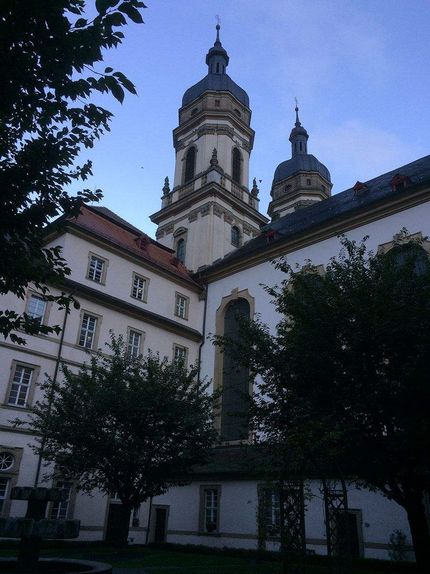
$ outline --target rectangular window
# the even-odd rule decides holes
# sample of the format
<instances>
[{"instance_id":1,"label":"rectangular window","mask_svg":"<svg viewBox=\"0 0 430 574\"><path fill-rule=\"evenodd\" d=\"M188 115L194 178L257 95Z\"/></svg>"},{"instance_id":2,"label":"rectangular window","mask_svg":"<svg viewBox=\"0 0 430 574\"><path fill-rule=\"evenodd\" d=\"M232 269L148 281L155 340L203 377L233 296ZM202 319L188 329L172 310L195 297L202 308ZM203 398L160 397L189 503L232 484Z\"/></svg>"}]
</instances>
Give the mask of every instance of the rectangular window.
<instances>
[{"instance_id":1,"label":"rectangular window","mask_svg":"<svg viewBox=\"0 0 430 574\"><path fill-rule=\"evenodd\" d=\"M147 292L147 280L143 277L133 272L132 288L131 295L132 297L141 301L146 301L147 297L146 298Z\"/></svg>"},{"instance_id":2,"label":"rectangular window","mask_svg":"<svg viewBox=\"0 0 430 574\"><path fill-rule=\"evenodd\" d=\"M176 293L175 306L175 315L183 319L187 319L188 317L188 307L189 301L188 297L186 297L178 293Z\"/></svg>"},{"instance_id":3,"label":"rectangular window","mask_svg":"<svg viewBox=\"0 0 430 574\"><path fill-rule=\"evenodd\" d=\"M104 283L105 279L106 265L106 260L96 255L90 254L89 258L89 262L87 278L98 283Z\"/></svg>"},{"instance_id":4,"label":"rectangular window","mask_svg":"<svg viewBox=\"0 0 430 574\"><path fill-rule=\"evenodd\" d=\"M279 490L271 488L266 488L268 489L264 489L265 505L265 524L269 534L274 535L279 534L280 526L280 507Z\"/></svg>"},{"instance_id":5,"label":"rectangular window","mask_svg":"<svg viewBox=\"0 0 430 574\"><path fill-rule=\"evenodd\" d=\"M220 487L216 486L214 487L203 487L201 493L201 501L202 505L201 510L201 531L210 534L219 532L219 518L220 496Z\"/></svg>"},{"instance_id":6,"label":"rectangular window","mask_svg":"<svg viewBox=\"0 0 430 574\"><path fill-rule=\"evenodd\" d=\"M2 514L5 501L7 499L9 492L9 479L5 477L0 477L0 515Z\"/></svg>"},{"instance_id":7,"label":"rectangular window","mask_svg":"<svg viewBox=\"0 0 430 574\"><path fill-rule=\"evenodd\" d=\"M12 379L8 401L9 405L21 407L25 407L27 403L30 388L34 373L34 369L23 365L17 364Z\"/></svg>"},{"instance_id":8,"label":"rectangular window","mask_svg":"<svg viewBox=\"0 0 430 574\"><path fill-rule=\"evenodd\" d=\"M72 482L62 481L58 481L54 487L64 490L66 494L66 499L52 503L50 514L50 519L68 519L68 514L70 501L73 484Z\"/></svg>"},{"instance_id":9,"label":"rectangular window","mask_svg":"<svg viewBox=\"0 0 430 574\"><path fill-rule=\"evenodd\" d=\"M31 294L28 300L27 309L27 314L33 319L37 320L41 325L44 321L47 305L47 301L43 299L40 295Z\"/></svg>"},{"instance_id":10,"label":"rectangular window","mask_svg":"<svg viewBox=\"0 0 430 574\"><path fill-rule=\"evenodd\" d=\"M130 329L128 336L128 352L131 358L137 358L141 353L142 333Z\"/></svg>"},{"instance_id":11,"label":"rectangular window","mask_svg":"<svg viewBox=\"0 0 430 574\"><path fill-rule=\"evenodd\" d=\"M187 348L179 345L174 345L174 351L173 353L174 357L174 361L181 361L186 362L187 356Z\"/></svg>"},{"instance_id":12,"label":"rectangular window","mask_svg":"<svg viewBox=\"0 0 430 574\"><path fill-rule=\"evenodd\" d=\"M89 349L93 348L95 337L97 325L97 318L91 315L84 313L82 317L82 321L81 326L79 340L78 344L83 347Z\"/></svg>"}]
</instances>

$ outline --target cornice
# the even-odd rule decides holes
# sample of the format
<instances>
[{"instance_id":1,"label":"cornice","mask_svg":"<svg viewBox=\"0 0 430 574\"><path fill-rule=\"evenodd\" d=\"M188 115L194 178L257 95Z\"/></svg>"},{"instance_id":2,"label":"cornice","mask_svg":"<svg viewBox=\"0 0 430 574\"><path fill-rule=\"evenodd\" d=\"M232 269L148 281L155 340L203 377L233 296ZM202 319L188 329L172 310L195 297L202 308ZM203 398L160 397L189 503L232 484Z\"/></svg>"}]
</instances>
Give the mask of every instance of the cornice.
<instances>
[{"instance_id":1,"label":"cornice","mask_svg":"<svg viewBox=\"0 0 430 574\"><path fill-rule=\"evenodd\" d=\"M151 221L159 226L164 220L174 216L181 212L193 209L197 201L209 195L220 198L240 213L245 214L259 225L263 225L267 224L269 220L254 208L247 204L242 200L234 196L232 193L215 182L210 182L197 189L178 200L163 208L150 216Z\"/></svg>"},{"instance_id":2,"label":"cornice","mask_svg":"<svg viewBox=\"0 0 430 574\"><path fill-rule=\"evenodd\" d=\"M349 231L356 228L379 220L404 210L424 203L429 200L430 195L428 185L422 184L415 192L393 198L389 202L383 200L371 206L365 206L359 210L341 215L294 236L276 241L273 245L268 244L263 248L256 249L254 253L245 254L242 259L237 259L214 268L208 268L195 275L200 280L210 283L240 271L253 267L257 264L272 260L295 251Z\"/></svg>"},{"instance_id":3,"label":"cornice","mask_svg":"<svg viewBox=\"0 0 430 574\"><path fill-rule=\"evenodd\" d=\"M104 248L113 253L120 255L121 257L139 265L140 266L153 271L159 275L164 277L169 280L180 285L185 286L189 289L196 292L201 292L202 288L191 278L188 280L184 277L180 276L151 260L142 258L127 249L92 231L81 227L73 222L66 222L63 232L69 232L86 240L90 237L92 242Z\"/></svg>"},{"instance_id":4,"label":"cornice","mask_svg":"<svg viewBox=\"0 0 430 574\"><path fill-rule=\"evenodd\" d=\"M253 149L255 135L255 131L249 126L243 122L241 122L233 112L227 111L218 112L202 110L202 111L192 118L175 128L172 133L173 137L173 145L176 150L182 143L179 141L180 135L194 132L198 133L200 129L205 129L208 119L216 122L223 118L224 118L235 127L231 128L235 133L240 132L246 134L249 140L249 152ZM213 124L209 124L210 128L227 129L227 124L223 123L215 123Z\"/></svg>"},{"instance_id":5,"label":"cornice","mask_svg":"<svg viewBox=\"0 0 430 574\"><path fill-rule=\"evenodd\" d=\"M92 301L114 310L120 311L143 321L147 323L176 334L193 341L201 343L202 337L200 332L156 313L140 308L133 304L128 303L118 298L108 294L100 290L92 288L77 282L70 279L66 279L63 284L72 291L74 295L81 295Z\"/></svg>"},{"instance_id":6,"label":"cornice","mask_svg":"<svg viewBox=\"0 0 430 574\"><path fill-rule=\"evenodd\" d=\"M231 224L238 223L242 226L243 233L248 236L253 234L257 235L261 232L259 226L252 227L248 222L227 209L222 205L213 201L209 201L188 212L188 221L191 222L196 220L199 214L203 216L209 215L211 207L214 215L218 217L224 217L224 221ZM164 226L159 227L156 233L157 238L173 233L176 224L183 221L184 217L179 217L170 221Z\"/></svg>"}]
</instances>

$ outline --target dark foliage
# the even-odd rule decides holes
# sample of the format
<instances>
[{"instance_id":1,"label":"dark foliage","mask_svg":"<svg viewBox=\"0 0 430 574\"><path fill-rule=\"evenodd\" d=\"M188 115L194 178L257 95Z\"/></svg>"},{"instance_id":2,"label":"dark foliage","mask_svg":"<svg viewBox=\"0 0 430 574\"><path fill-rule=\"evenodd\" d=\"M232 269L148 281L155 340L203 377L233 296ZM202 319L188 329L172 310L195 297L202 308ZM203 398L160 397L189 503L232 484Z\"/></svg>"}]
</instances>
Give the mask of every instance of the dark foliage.
<instances>
[{"instance_id":1,"label":"dark foliage","mask_svg":"<svg viewBox=\"0 0 430 574\"><path fill-rule=\"evenodd\" d=\"M247 364L256 380L251 419L256 436L271 448L273 464L278 465L280 474L305 476L310 474L352 480L362 487L379 491L406 509L418 563L428 565L430 542L422 498L430 486L430 380L428 374L428 358L430 351L430 261L421 241L409 239L404 229L393 247L386 254L368 252L365 244L342 239L343 249L338 257L331 260L323 272L310 264L301 269L292 269L285 259L276 265L286 275L279 287L266 288L281 318L274 334L259 320L242 325L242 342L239 346L222 339L217 343L233 347L237 359Z\"/></svg>"},{"instance_id":2,"label":"dark foliage","mask_svg":"<svg viewBox=\"0 0 430 574\"><path fill-rule=\"evenodd\" d=\"M30 428L40 439L36 450L46 462L53 463L55 473L76 480L79 489L88 492L98 489L107 494L117 494L129 516L130 510L149 498L164 493L169 487L187 482L194 464L203 463L216 438L212 418L214 400L206 391L209 383L198 381L196 366L188 370L181 361L168 362L152 354L134 359L128 356L122 339L112 337L109 355L95 354L88 365L84 365L77 374L64 367L64 382L58 383L49 380L45 385L45 401L36 403L31 416Z\"/></svg>"},{"instance_id":3,"label":"dark foliage","mask_svg":"<svg viewBox=\"0 0 430 574\"><path fill-rule=\"evenodd\" d=\"M99 200L101 192L84 189L73 196L66 189L73 183L86 180L91 173L91 161L85 161L78 166L77 159L83 149L93 148L94 142L108 129L112 113L90 101L94 92L109 93L122 103L125 90L136 94L134 86L122 73L107 67L98 72L92 67L103 61L104 51L118 46L124 38L121 28L130 20L139 23L143 21L140 10L145 5L137 0L96 0L93 18L86 17L92 3L84 0L3 0L0 4L0 74L1 80L0 117L0 182L1 196L0 219L0 294L11 293L23 298L29 282L48 298L57 300L60 305L67 303L67 296L51 297L47 285L61 286L62 280L70 272L58 248L46 247L46 226L55 216L76 216L82 203ZM18 343L25 343L24 339L11 331L21 329L29 333L47 333L59 329L41 325L30 317L8 310L0 312L0 333Z\"/></svg>"}]
</instances>

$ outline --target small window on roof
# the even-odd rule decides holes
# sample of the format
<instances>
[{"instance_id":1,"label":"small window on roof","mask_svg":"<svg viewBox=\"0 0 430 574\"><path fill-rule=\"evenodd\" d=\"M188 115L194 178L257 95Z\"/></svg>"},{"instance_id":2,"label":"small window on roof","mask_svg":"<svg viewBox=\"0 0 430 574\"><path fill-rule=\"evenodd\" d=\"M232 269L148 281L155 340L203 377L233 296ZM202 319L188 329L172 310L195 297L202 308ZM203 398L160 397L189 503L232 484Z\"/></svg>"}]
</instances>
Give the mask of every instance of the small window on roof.
<instances>
[{"instance_id":1,"label":"small window on roof","mask_svg":"<svg viewBox=\"0 0 430 574\"><path fill-rule=\"evenodd\" d=\"M239 109L235 108L234 111L238 117L241 117L241 111L240 113Z\"/></svg>"},{"instance_id":2,"label":"small window on roof","mask_svg":"<svg viewBox=\"0 0 430 574\"><path fill-rule=\"evenodd\" d=\"M198 108L197 107L195 108L191 111L191 116L195 115L198 111Z\"/></svg>"}]
</instances>

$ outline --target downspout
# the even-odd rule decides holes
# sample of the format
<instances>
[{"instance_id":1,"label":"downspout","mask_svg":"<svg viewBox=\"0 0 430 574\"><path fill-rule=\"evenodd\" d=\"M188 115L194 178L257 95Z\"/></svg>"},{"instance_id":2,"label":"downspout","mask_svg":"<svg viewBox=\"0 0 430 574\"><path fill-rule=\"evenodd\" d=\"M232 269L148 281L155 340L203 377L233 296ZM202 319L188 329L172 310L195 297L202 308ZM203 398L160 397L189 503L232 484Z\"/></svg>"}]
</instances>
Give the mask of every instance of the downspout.
<instances>
[{"instance_id":1,"label":"downspout","mask_svg":"<svg viewBox=\"0 0 430 574\"><path fill-rule=\"evenodd\" d=\"M198 381L200 384L201 376L201 362L202 348L205 343L206 318L207 312L208 291L207 284L204 286L204 291L202 295L204 298L204 309L202 329L202 340L199 346L198 355L198 373L197 375Z\"/></svg>"},{"instance_id":2,"label":"downspout","mask_svg":"<svg viewBox=\"0 0 430 574\"><path fill-rule=\"evenodd\" d=\"M52 382L51 388L48 399L48 413L51 410L52 396L53 389L57 381L58 373L61 360L62 350L63 346L65 329L69 312L69 306L66 304L65 309L63 323L61 331L60 340L58 350ZM41 466L43 455L42 455L45 443L45 437L42 437L38 460L37 468L34 483L34 487L37 487L39 481L40 475Z\"/></svg>"},{"instance_id":3,"label":"downspout","mask_svg":"<svg viewBox=\"0 0 430 574\"><path fill-rule=\"evenodd\" d=\"M150 529L151 523L151 519L152 507L153 497L152 496L150 497L149 508L148 519L147 523L146 538L145 544L147 545L149 540Z\"/></svg>"}]
</instances>

